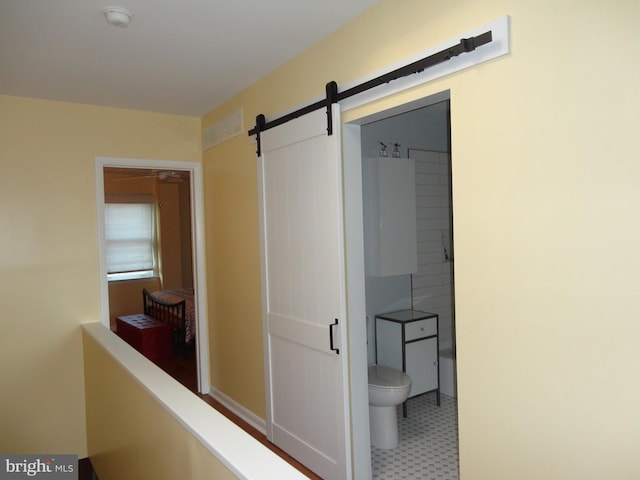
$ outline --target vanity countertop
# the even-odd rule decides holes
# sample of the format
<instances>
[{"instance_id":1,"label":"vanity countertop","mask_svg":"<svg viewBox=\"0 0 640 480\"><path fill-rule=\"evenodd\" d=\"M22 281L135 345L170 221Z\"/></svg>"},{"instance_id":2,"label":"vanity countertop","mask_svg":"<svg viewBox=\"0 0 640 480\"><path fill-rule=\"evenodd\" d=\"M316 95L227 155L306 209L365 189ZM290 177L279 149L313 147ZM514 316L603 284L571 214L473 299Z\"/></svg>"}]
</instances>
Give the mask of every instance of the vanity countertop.
<instances>
[{"instance_id":1,"label":"vanity countertop","mask_svg":"<svg viewBox=\"0 0 640 480\"><path fill-rule=\"evenodd\" d=\"M375 315L377 319L378 318L403 323L430 318L437 317L437 314L433 313L414 310L408 309L409 310L404 310Z\"/></svg>"}]
</instances>

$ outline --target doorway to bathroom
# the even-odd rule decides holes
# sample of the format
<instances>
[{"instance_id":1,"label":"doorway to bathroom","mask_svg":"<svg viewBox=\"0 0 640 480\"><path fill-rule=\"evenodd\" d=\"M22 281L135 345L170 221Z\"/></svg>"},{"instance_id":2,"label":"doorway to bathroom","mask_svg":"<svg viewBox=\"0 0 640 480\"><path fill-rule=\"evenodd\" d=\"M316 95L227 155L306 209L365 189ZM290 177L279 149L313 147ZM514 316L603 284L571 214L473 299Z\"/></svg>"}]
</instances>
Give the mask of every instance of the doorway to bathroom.
<instances>
[{"instance_id":1,"label":"doorway to bathroom","mask_svg":"<svg viewBox=\"0 0 640 480\"><path fill-rule=\"evenodd\" d=\"M407 416L403 416L403 406L397 407L399 443L397 448L388 450L370 447L372 478L423 478L436 471L445 478L458 479L458 451L455 352L454 258L451 198L451 157L449 92L443 92L415 102L348 122L344 124L345 204L347 215L347 244L361 242L363 253L360 258L348 247L348 270L363 269L361 292L350 286L361 298L360 310L365 312L366 352L362 353L368 364L378 363L376 348L376 316L384 313L413 310L438 314L438 354L430 366L439 378L440 406L434 391L410 397L406 404ZM379 253L380 239L371 238L376 234L369 226L373 223L380 229L379 219L371 211L373 204L380 209L397 208L389 205L381 205L375 189L370 189L372 180L369 162L385 154L392 163L397 156L399 162L409 158L415 169L407 189L415 190L415 205L409 215L415 226L415 238L401 245L413 244L417 261L412 269L387 272L376 271L375 258ZM350 225L359 224L362 232L350 230ZM353 422L363 424L369 418L354 418ZM360 218L355 211L360 196ZM363 389L353 385L353 394ZM364 438L355 438L354 443L359 444ZM375 177L375 182L384 181L382 177ZM407 216L405 211L394 216ZM354 428L354 437L360 434Z\"/></svg>"}]
</instances>

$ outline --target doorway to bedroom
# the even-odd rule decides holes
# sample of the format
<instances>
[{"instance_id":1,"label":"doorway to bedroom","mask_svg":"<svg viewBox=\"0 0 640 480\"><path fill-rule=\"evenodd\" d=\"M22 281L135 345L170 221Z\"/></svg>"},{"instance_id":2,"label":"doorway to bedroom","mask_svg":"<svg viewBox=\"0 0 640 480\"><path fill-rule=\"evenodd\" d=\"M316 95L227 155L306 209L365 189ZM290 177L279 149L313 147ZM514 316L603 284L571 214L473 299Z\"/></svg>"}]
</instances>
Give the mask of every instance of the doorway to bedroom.
<instances>
[{"instance_id":1,"label":"doorway to bedroom","mask_svg":"<svg viewBox=\"0 0 640 480\"><path fill-rule=\"evenodd\" d=\"M206 324L198 320L206 317L204 277L198 257L202 258L202 233L196 219L202 216L202 193L198 188L199 164L119 159L97 159L98 215L101 267L102 307L103 324L127 341L126 332L133 332L134 339L128 341L158 366L186 387L197 393L208 393L208 356L206 340ZM158 319L158 328L152 326L153 333L144 331L149 325L139 326L140 321L151 322Z\"/></svg>"}]
</instances>

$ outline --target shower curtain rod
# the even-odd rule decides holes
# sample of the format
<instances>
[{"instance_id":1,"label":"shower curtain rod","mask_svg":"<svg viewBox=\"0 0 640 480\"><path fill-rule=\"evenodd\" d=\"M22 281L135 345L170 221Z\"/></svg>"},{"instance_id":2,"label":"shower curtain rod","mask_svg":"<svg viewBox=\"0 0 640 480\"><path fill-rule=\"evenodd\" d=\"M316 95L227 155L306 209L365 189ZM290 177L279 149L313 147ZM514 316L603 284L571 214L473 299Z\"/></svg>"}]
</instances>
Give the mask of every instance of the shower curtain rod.
<instances>
[{"instance_id":1,"label":"shower curtain rod","mask_svg":"<svg viewBox=\"0 0 640 480\"><path fill-rule=\"evenodd\" d=\"M257 115L255 127L247 132L249 136L256 135L257 141L257 155L261 156L260 133L306 114L322 108L327 108L327 114L328 124L327 129L328 135L332 135L333 131L331 108L332 104L392 81L413 74L422 72L426 69L445 62L458 55L474 51L475 49L492 41L492 32L488 31L477 36L461 39L458 44L382 75L338 93L338 87L336 82L332 81L326 84L326 98L275 119L268 122L263 114Z\"/></svg>"}]
</instances>

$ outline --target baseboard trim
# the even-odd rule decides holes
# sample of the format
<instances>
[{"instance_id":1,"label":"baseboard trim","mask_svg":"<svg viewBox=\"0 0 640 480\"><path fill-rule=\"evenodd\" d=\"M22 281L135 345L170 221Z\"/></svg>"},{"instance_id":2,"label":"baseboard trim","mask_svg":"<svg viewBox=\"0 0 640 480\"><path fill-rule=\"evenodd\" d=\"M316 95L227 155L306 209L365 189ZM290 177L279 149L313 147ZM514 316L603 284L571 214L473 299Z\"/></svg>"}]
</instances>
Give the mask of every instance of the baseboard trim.
<instances>
[{"instance_id":1,"label":"baseboard trim","mask_svg":"<svg viewBox=\"0 0 640 480\"><path fill-rule=\"evenodd\" d=\"M266 421L255 414L211 385L209 395L222 404L222 405L263 434L266 435Z\"/></svg>"}]
</instances>

